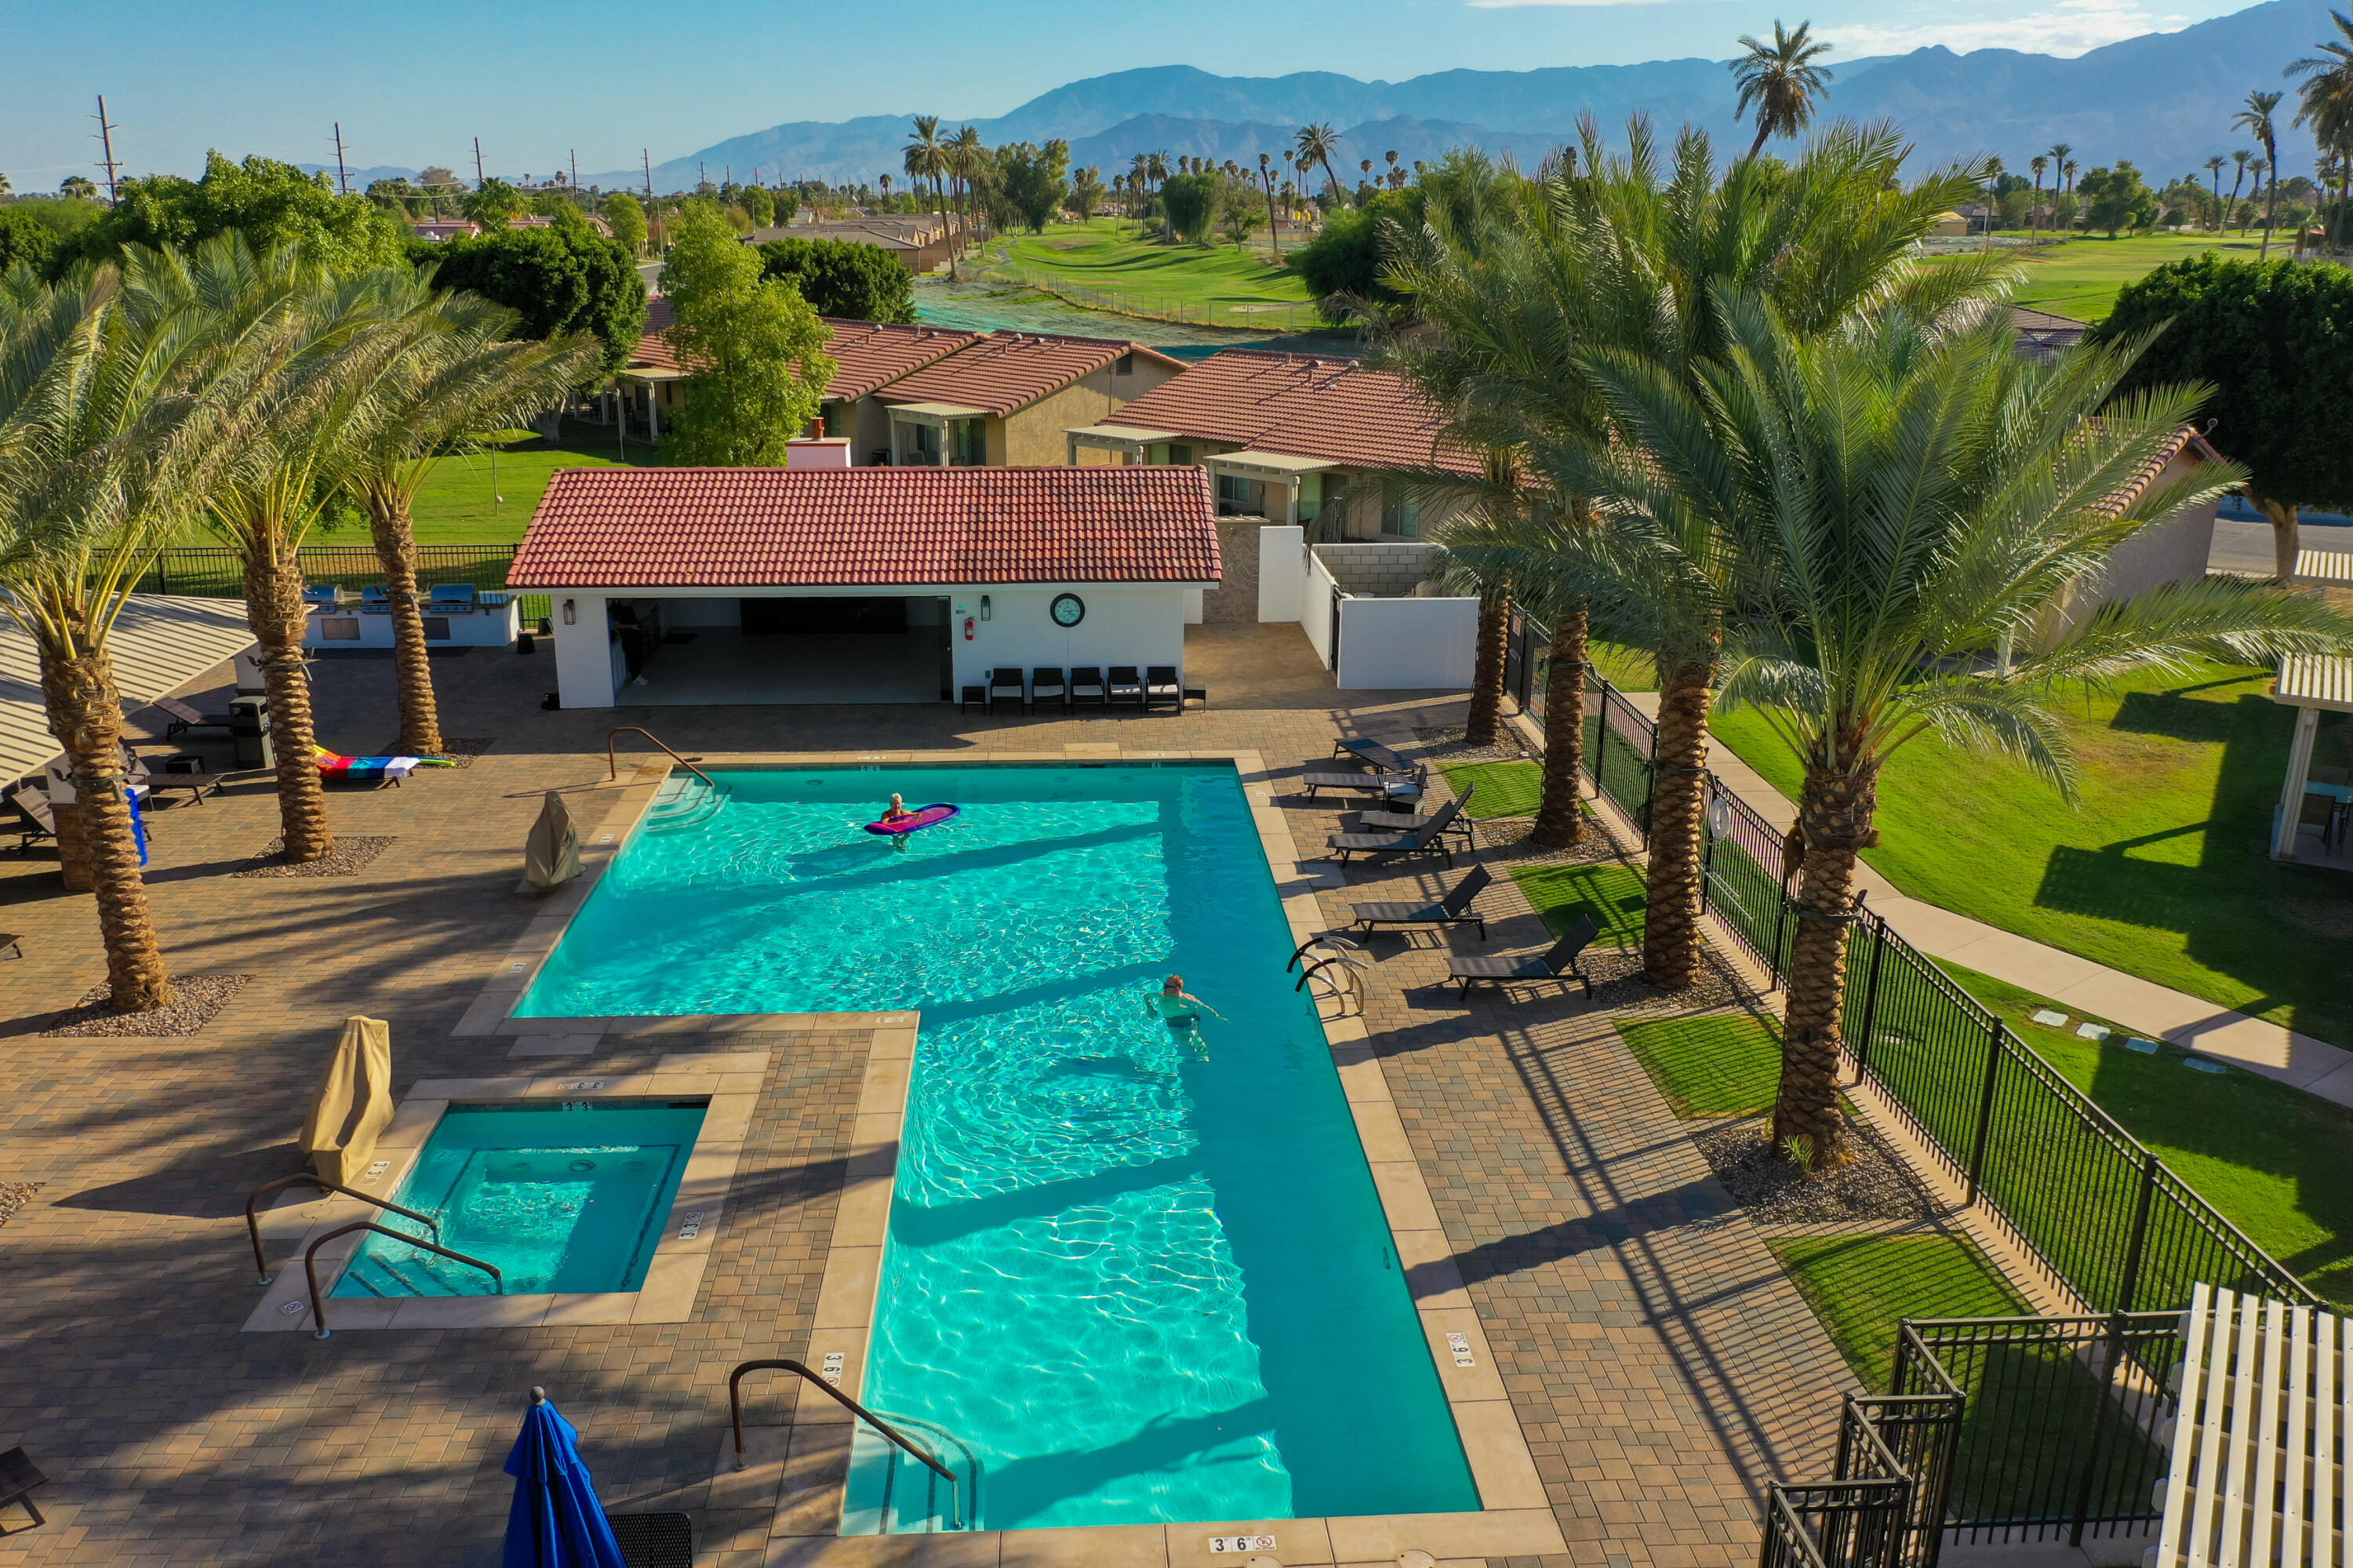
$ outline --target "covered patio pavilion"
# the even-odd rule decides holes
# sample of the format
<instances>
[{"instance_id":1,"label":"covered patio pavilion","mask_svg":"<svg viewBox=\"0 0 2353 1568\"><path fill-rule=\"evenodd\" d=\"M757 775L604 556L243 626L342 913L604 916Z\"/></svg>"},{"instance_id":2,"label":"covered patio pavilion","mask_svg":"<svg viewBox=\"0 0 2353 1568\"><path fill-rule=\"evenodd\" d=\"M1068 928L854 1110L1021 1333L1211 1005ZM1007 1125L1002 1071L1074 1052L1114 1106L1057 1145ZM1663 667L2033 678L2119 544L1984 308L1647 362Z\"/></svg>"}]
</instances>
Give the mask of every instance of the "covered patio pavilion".
<instances>
[{"instance_id":1,"label":"covered patio pavilion","mask_svg":"<svg viewBox=\"0 0 2353 1568\"><path fill-rule=\"evenodd\" d=\"M2286 863L2353 871L2353 855L2348 855L2344 822L2353 808L2353 781L2315 778L2313 757L2322 713L2353 713L2353 656L2295 655L2282 660L2270 694L2273 701L2296 709L2282 796L2274 815L2272 859Z\"/></svg>"}]
</instances>

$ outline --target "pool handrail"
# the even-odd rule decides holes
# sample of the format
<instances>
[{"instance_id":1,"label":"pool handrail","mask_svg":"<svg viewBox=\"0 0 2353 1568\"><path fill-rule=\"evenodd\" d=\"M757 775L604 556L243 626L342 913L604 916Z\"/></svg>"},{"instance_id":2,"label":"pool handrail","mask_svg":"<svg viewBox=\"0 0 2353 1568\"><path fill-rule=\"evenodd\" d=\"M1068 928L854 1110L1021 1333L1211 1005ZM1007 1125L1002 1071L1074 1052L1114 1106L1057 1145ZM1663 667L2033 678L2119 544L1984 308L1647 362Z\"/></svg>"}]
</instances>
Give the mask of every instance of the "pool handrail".
<instances>
[{"instance_id":1,"label":"pool handrail","mask_svg":"<svg viewBox=\"0 0 2353 1568\"><path fill-rule=\"evenodd\" d=\"M315 1327L314 1339L324 1340L332 1336L324 1319L315 1270L315 1253L327 1243L356 1231L369 1231L483 1270L491 1275L497 1294L503 1296L503 1277L498 1266L415 1236L367 1221L358 1221L321 1236L305 1250L304 1264L310 1292L310 1305Z\"/></svg>"},{"instance_id":2,"label":"pool handrail","mask_svg":"<svg viewBox=\"0 0 2353 1568\"><path fill-rule=\"evenodd\" d=\"M944 1464L912 1443L890 1425L798 1361L787 1359L762 1359L741 1363L730 1372L729 1390L736 1469L746 1467L739 1380L748 1372L762 1370L790 1371L841 1404L896 1446L945 1479L951 1487L951 1499L961 1499L955 1476ZM960 1501L949 1526L954 1530L962 1530Z\"/></svg>"},{"instance_id":3,"label":"pool handrail","mask_svg":"<svg viewBox=\"0 0 2353 1568\"><path fill-rule=\"evenodd\" d=\"M684 757L639 726L617 726L607 733L608 759L608 781L617 780L617 765L615 743L620 733L637 733L714 789L718 788L713 780Z\"/></svg>"},{"instance_id":4,"label":"pool handrail","mask_svg":"<svg viewBox=\"0 0 2353 1568\"><path fill-rule=\"evenodd\" d=\"M326 1180L308 1171L273 1181L256 1190L247 1200L246 1214L259 1284L265 1287L274 1282L275 1275L268 1269L255 1207L260 1197L299 1182L307 1181L328 1192L351 1197L428 1225L438 1237L438 1219L385 1200Z\"/></svg>"}]
</instances>

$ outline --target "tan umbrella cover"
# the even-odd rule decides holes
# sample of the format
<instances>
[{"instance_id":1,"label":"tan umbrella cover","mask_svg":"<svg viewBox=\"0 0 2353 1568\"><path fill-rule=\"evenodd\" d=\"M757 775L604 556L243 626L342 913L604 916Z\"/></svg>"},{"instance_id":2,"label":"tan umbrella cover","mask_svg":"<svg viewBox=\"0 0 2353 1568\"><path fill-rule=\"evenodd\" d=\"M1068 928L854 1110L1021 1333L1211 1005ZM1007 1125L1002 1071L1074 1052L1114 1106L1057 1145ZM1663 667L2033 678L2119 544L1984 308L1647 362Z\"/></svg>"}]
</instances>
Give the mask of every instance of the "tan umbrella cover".
<instances>
[{"instance_id":1,"label":"tan umbrella cover","mask_svg":"<svg viewBox=\"0 0 2353 1568\"><path fill-rule=\"evenodd\" d=\"M533 886L543 889L553 888L581 874L578 836L560 793L552 789L546 793L543 809L526 841L524 877Z\"/></svg>"},{"instance_id":2,"label":"tan umbrella cover","mask_svg":"<svg viewBox=\"0 0 2353 1568\"><path fill-rule=\"evenodd\" d=\"M377 1138L394 1118L388 1023L355 1015L348 1020L320 1084L298 1144L323 1180L349 1186L372 1159Z\"/></svg>"}]
</instances>

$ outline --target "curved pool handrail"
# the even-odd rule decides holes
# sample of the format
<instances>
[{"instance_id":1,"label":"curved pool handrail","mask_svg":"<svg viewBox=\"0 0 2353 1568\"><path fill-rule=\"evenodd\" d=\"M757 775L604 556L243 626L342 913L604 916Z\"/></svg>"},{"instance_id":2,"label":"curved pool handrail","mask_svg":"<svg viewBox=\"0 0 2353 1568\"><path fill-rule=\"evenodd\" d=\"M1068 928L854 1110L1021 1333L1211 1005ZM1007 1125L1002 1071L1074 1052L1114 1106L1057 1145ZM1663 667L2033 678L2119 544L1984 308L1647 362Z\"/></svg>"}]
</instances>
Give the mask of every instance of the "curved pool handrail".
<instances>
[{"instance_id":1,"label":"curved pool handrail","mask_svg":"<svg viewBox=\"0 0 2353 1568\"><path fill-rule=\"evenodd\" d=\"M617 780L617 766L615 743L620 733L637 733L712 788L717 789L715 781L679 753L640 726L617 726L608 732L608 781Z\"/></svg>"},{"instance_id":2,"label":"curved pool handrail","mask_svg":"<svg viewBox=\"0 0 2353 1568\"><path fill-rule=\"evenodd\" d=\"M748 1372L763 1370L783 1370L795 1373L853 1413L899 1448L914 1457L948 1482L953 1499L960 1497L956 1477L948 1467L909 1440L874 1413L844 1393L802 1362L788 1359L762 1359L741 1363L730 1372L729 1388L736 1469L746 1466L739 1380ZM959 1507L952 1516L950 1529L964 1529Z\"/></svg>"},{"instance_id":3,"label":"curved pool handrail","mask_svg":"<svg viewBox=\"0 0 2353 1568\"><path fill-rule=\"evenodd\" d=\"M1323 947L1356 951L1361 949L1361 944L1338 934L1326 932L1311 937L1298 946L1286 964L1284 972L1290 972L1311 948Z\"/></svg>"},{"instance_id":4,"label":"curved pool handrail","mask_svg":"<svg viewBox=\"0 0 2353 1568\"><path fill-rule=\"evenodd\" d=\"M329 1233L311 1244L304 1255L304 1265L310 1290L310 1303L315 1327L314 1338L322 1340L331 1337L331 1330L325 1320L315 1270L315 1255L320 1247L329 1242L360 1230L383 1235L483 1270L491 1276L498 1295L503 1296L503 1276L496 1266L455 1251L433 1242L366 1221L359 1221Z\"/></svg>"},{"instance_id":5,"label":"curved pool handrail","mask_svg":"<svg viewBox=\"0 0 2353 1568\"><path fill-rule=\"evenodd\" d=\"M359 1200L426 1224L438 1236L438 1222L435 1217L326 1180L308 1171L302 1171L267 1183L254 1192L247 1201L246 1214L259 1284L266 1287L274 1281L274 1276L268 1268L258 1223L256 1206L260 1197L303 1181L326 1191Z\"/></svg>"}]
</instances>

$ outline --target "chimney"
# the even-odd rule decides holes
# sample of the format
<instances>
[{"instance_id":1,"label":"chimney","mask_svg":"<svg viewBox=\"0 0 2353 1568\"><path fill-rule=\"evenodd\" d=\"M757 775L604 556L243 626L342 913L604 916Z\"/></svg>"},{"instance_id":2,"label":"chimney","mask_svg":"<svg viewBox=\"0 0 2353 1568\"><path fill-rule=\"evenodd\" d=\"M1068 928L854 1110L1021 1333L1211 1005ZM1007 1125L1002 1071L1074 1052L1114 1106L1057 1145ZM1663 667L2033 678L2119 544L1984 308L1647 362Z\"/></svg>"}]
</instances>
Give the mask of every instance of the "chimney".
<instances>
[{"instance_id":1,"label":"chimney","mask_svg":"<svg viewBox=\"0 0 2353 1568\"><path fill-rule=\"evenodd\" d=\"M819 415L813 418L810 422L810 439L820 440L826 439L826 423L823 416Z\"/></svg>"}]
</instances>

